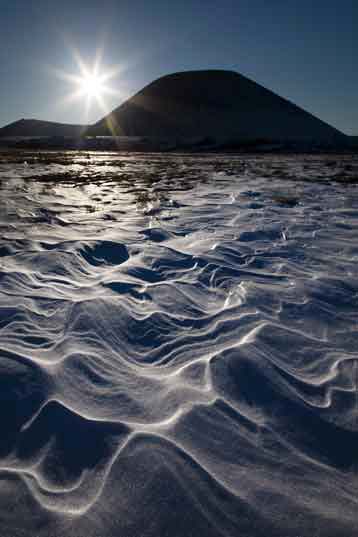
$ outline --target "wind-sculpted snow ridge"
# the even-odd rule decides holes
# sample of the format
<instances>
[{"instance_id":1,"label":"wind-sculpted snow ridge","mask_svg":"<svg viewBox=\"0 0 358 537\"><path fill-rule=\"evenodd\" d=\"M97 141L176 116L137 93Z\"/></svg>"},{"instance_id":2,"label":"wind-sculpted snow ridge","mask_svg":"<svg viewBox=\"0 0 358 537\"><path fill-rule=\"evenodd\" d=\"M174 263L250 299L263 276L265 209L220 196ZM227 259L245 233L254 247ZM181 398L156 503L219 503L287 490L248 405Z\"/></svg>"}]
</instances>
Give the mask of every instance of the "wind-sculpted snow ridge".
<instances>
[{"instance_id":1,"label":"wind-sculpted snow ridge","mask_svg":"<svg viewBox=\"0 0 358 537\"><path fill-rule=\"evenodd\" d=\"M2 537L189 537L208 536L289 537L352 537L358 534L358 315L358 214L357 159L350 157L290 157L176 156L93 154L42 155L17 153L0 161L0 391L1 413L0 460L0 532Z\"/></svg>"}]
</instances>

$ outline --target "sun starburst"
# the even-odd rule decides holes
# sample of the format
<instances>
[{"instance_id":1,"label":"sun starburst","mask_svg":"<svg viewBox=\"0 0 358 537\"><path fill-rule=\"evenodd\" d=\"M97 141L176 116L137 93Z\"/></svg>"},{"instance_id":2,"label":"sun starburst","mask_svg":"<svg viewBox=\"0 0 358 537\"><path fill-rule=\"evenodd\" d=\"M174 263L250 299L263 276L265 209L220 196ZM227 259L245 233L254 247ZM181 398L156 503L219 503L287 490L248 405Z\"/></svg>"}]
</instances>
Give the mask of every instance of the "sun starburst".
<instances>
[{"instance_id":1,"label":"sun starburst","mask_svg":"<svg viewBox=\"0 0 358 537\"><path fill-rule=\"evenodd\" d=\"M95 103L105 115L109 112L106 102L106 97L110 95L120 96L120 91L109 86L108 82L120 74L122 69L118 66L111 69L105 69L102 65L101 59L103 51L100 48L97 52L92 66L87 65L82 58L77 50L73 49L72 53L78 68L78 72L73 74L60 70L55 70L55 74L59 77L72 85L72 91L65 96L63 100L63 104L68 104L74 101L80 101L84 102L86 119L88 118L91 106Z\"/></svg>"}]
</instances>

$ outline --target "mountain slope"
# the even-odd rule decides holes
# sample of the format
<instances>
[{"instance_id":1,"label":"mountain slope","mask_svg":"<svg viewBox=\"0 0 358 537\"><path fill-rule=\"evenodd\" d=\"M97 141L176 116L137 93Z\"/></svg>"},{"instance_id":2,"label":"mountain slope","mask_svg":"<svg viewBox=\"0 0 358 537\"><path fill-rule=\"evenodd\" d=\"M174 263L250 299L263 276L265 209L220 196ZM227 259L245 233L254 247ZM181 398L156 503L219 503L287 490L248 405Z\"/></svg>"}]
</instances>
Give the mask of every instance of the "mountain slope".
<instances>
[{"instance_id":1,"label":"mountain slope","mask_svg":"<svg viewBox=\"0 0 358 537\"><path fill-rule=\"evenodd\" d=\"M44 121L33 119L22 119L7 125L0 129L0 137L35 137L39 136L50 137L56 136L71 137L77 137L81 135L87 127L79 125L63 124L54 122Z\"/></svg>"},{"instance_id":2,"label":"mountain slope","mask_svg":"<svg viewBox=\"0 0 358 537\"><path fill-rule=\"evenodd\" d=\"M206 71L193 71L170 74L154 81L87 130L89 135L108 135L170 137L185 137L208 136L247 139L266 139L335 141L346 137L342 133L295 105L240 74L231 71L210 70Z\"/></svg>"}]
</instances>

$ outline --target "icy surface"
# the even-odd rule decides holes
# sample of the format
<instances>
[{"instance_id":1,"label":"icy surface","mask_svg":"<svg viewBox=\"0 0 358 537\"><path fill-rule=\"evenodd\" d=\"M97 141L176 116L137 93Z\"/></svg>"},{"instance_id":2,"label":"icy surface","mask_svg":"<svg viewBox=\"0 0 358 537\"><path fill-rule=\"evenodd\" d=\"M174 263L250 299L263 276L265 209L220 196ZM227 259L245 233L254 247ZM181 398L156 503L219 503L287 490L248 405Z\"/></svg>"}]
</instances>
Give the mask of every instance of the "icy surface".
<instances>
[{"instance_id":1,"label":"icy surface","mask_svg":"<svg viewBox=\"0 0 358 537\"><path fill-rule=\"evenodd\" d=\"M8 156L0 162L0 417L0 532L2 537L117 537L207 536L352 537L358 534L358 337L358 213L357 160L347 157L266 157L75 154Z\"/></svg>"}]
</instances>

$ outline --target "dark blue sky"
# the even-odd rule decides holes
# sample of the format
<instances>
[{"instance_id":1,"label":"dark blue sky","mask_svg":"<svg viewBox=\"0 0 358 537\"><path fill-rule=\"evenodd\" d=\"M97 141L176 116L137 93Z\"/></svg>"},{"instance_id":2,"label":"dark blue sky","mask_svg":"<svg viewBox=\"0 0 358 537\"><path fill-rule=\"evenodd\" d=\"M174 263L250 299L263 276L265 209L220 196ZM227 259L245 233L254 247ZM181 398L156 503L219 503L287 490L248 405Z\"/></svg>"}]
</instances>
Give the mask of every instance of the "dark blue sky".
<instances>
[{"instance_id":1,"label":"dark blue sky","mask_svg":"<svg viewBox=\"0 0 358 537\"><path fill-rule=\"evenodd\" d=\"M85 109L81 99L64 105L63 100L75 86L56 77L55 68L75 75L78 70L70 47L75 47L86 62L91 63L97 49L102 43L104 47L103 68L120 65L124 70L111 81L111 86L119 91L118 95L107 97L107 107L111 109L155 78L173 71L208 68L219 68L236 70L287 98L347 133L358 135L358 0L221 0L217 1L131 0L0 0L0 61L1 73L0 126L23 117L78 123L85 122ZM104 116L99 107L92 106L89 120L94 121Z\"/></svg>"}]
</instances>

